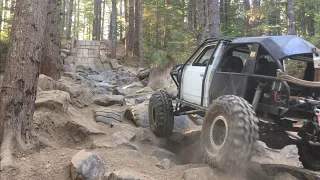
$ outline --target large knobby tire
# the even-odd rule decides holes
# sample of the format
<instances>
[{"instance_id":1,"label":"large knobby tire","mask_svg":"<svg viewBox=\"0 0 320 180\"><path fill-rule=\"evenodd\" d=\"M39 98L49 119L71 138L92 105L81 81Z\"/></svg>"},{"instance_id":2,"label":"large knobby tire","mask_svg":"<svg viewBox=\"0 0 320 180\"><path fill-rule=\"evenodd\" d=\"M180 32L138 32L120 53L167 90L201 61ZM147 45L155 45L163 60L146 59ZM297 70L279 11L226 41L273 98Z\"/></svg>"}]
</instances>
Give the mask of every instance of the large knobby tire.
<instances>
[{"instance_id":1,"label":"large knobby tire","mask_svg":"<svg viewBox=\"0 0 320 180\"><path fill-rule=\"evenodd\" d=\"M174 120L173 109L172 100L170 96L167 92L163 91L160 91L153 94L150 99L149 106L149 125L151 130L156 136L163 137L167 137L171 135L173 131L174 125Z\"/></svg>"},{"instance_id":2,"label":"large knobby tire","mask_svg":"<svg viewBox=\"0 0 320 180\"><path fill-rule=\"evenodd\" d=\"M206 113L200 138L201 147L201 151L204 157L206 163L213 167L228 170L232 170L244 168L245 163L251 160L252 153L254 149L254 144L259 137L258 130L258 120L250 104L245 100L239 97L231 95L222 96L215 100L213 102Z\"/></svg>"},{"instance_id":3,"label":"large knobby tire","mask_svg":"<svg viewBox=\"0 0 320 180\"><path fill-rule=\"evenodd\" d=\"M304 167L304 168L315 171L320 171L320 147L318 146L313 146L309 145L299 144L298 146L297 144L298 149L299 159L302 163Z\"/></svg>"}]
</instances>

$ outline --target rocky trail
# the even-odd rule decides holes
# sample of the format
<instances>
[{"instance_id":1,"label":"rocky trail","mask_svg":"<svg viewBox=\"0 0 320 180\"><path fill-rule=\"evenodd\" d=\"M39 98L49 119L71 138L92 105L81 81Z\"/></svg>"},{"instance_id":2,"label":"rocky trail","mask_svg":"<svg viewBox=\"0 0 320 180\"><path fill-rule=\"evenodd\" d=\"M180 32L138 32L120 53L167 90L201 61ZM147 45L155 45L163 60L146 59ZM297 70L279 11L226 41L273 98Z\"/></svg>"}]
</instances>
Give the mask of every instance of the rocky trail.
<instances>
[{"instance_id":1,"label":"rocky trail","mask_svg":"<svg viewBox=\"0 0 320 180\"><path fill-rule=\"evenodd\" d=\"M44 75L40 75L38 85L38 92L35 104L36 109L34 114L33 133L34 148L24 154L15 153L16 159L12 167L1 169L1 180L24 180L28 179L37 180L94 180L98 179L109 180L236 180L283 180L287 179L316 180L320 179L320 173L313 172L303 169L298 159L296 146L288 146L281 150L268 149L262 141L257 143L254 157L248 166L247 172L240 173L235 170L225 171L210 168L202 160L198 143L202 121L201 117L181 116L175 118L174 132L169 139L158 138L148 129L148 100L155 91L164 89L174 96L176 92L167 78L160 77L151 70L122 65L121 61L110 59L104 54L100 54L100 42L88 41L77 41L71 51L63 50L64 62L64 73L61 79L56 81ZM168 84L170 85L159 88L159 84ZM156 80L167 82L161 83Z\"/></svg>"}]
</instances>

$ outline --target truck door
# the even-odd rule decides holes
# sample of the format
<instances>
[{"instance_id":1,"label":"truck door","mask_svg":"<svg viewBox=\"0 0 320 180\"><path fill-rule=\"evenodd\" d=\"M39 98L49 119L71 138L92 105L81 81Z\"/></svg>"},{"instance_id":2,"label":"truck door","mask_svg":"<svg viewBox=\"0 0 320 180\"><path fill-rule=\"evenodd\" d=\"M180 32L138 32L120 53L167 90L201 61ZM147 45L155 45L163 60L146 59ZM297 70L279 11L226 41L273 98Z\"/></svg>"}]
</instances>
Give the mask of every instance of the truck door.
<instances>
[{"instance_id":1,"label":"truck door","mask_svg":"<svg viewBox=\"0 0 320 180\"><path fill-rule=\"evenodd\" d=\"M216 45L216 41L214 44L209 44L199 49L197 53L195 53L195 55L185 67L183 71L182 79L181 83L180 96L181 100L185 100L185 101L199 105L201 105L202 87L203 83L203 79L205 75L205 71L208 63L212 56L215 50Z\"/></svg>"},{"instance_id":2,"label":"truck door","mask_svg":"<svg viewBox=\"0 0 320 180\"><path fill-rule=\"evenodd\" d=\"M253 43L255 44L229 44L226 49L224 54L213 76L212 81L209 82L208 90L209 94L208 103L220 96L225 95L234 95L244 97L246 89L247 84L248 76L252 75L252 72L254 68L254 62L256 57L259 44Z\"/></svg>"}]
</instances>

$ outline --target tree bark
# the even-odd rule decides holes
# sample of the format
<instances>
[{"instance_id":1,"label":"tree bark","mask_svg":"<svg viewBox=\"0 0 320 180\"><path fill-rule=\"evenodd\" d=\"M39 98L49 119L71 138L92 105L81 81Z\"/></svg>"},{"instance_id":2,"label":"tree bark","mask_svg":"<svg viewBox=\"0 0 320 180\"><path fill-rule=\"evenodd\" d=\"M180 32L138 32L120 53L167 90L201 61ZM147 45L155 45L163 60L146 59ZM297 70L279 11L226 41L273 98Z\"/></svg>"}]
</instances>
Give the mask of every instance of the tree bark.
<instances>
[{"instance_id":1,"label":"tree bark","mask_svg":"<svg viewBox=\"0 0 320 180\"><path fill-rule=\"evenodd\" d=\"M156 44L155 42L156 46L156 49L159 49L161 45L161 41L160 26L161 17L160 14L160 8L159 3L160 2L156 1Z\"/></svg>"},{"instance_id":2,"label":"tree bark","mask_svg":"<svg viewBox=\"0 0 320 180\"><path fill-rule=\"evenodd\" d=\"M123 14L122 10L123 4L122 5L123 1L121 0L120 0L119 4L119 8L120 14L119 12L120 17L119 32L120 30L119 34L120 36L120 40L122 40L123 36L123 24L122 20Z\"/></svg>"},{"instance_id":3,"label":"tree bark","mask_svg":"<svg viewBox=\"0 0 320 180\"><path fill-rule=\"evenodd\" d=\"M288 30L288 34L290 35L294 35L296 34L294 20L294 0L288 0L287 3L287 16Z\"/></svg>"},{"instance_id":4,"label":"tree bark","mask_svg":"<svg viewBox=\"0 0 320 180\"><path fill-rule=\"evenodd\" d=\"M80 0L78 0L77 5L78 5L77 10L77 23L76 32L76 36L77 40L79 40L79 36L80 22Z\"/></svg>"},{"instance_id":5,"label":"tree bark","mask_svg":"<svg viewBox=\"0 0 320 180\"><path fill-rule=\"evenodd\" d=\"M0 3L0 38L1 36L2 27L3 15L2 17L3 11L2 12L3 8L3 1L1 0Z\"/></svg>"},{"instance_id":6,"label":"tree bark","mask_svg":"<svg viewBox=\"0 0 320 180\"><path fill-rule=\"evenodd\" d=\"M249 18L250 18L248 14L246 13L248 13L250 9L250 5L249 0L243 0L243 6L245 15L244 18L244 30L245 36L248 36L249 34Z\"/></svg>"},{"instance_id":7,"label":"tree bark","mask_svg":"<svg viewBox=\"0 0 320 180\"><path fill-rule=\"evenodd\" d=\"M219 0L209 0L209 32L210 36L216 37L220 37L221 36L220 27L220 17L219 4Z\"/></svg>"},{"instance_id":8,"label":"tree bark","mask_svg":"<svg viewBox=\"0 0 320 180\"><path fill-rule=\"evenodd\" d=\"M124 8L125 14L125 50L126 48L125 54L127 58L128 56L129 44L128 37L129 31L128 27L129 23L128 20L129 16L128 18L128 0L124 0L124 6L125 10Z\"/></svg>"},{"instance_id":9,"label":"tree bark","mask_svg":"<svg viewBox=\"0 0 320 180\"><path fill-rule=\"evenodd\" d=\"M22 0L17 2L15 17L13 20L12 29L10 37L10 46L5 67L2 88L0 98L0 120L1 160L1 167L9 166L12 162L12 153L25 150L29 147L31 134L31 123L33 118L34 104L36 98L37 84L39 73L40 62L42 55L42 51L46 21L47 13L47 6L48 0Z\"/></svg>"},{"instance_id":10,"label":"tree bark","mask_svg":"<svg viewBox=\"0 0 320 180\"><path fill-rule=\"evenodd\" d=\"M112 14L111 23L112 27L111 40L111 58L117 59L116 58L116 53L117 37L117 21L116 23L117 17L117 0L112 0Z\"/></svg>"},{"instance_id":11,"label":"tree bark","mask_svg":"<svg viewBox=\"0 0 320 180\"><path fill-rule=\"evenodd\" d=\"M101 33L101 40L105 39L104 38L104 33L105 19L106 4L106 0L104 0L103 3L103 7L102 18Z\"/></svg>"},{"instance_id":12,"label":"tree bark","mask_svg":"<svg viewBox=\"0 0 320 180\"><path fill-rule=\"evenodd\" d=\"M63 38L64 34L64 29L66 26L66 1L68 0L63 0L63 4L61 10L62 18L61 22L62 20L61 26L60 24L61 28L61 35Z\"/></svg>"},{"instance_id":13,"label":"tree bark","mask_svg":"<svg viewBox=\"0 0 320 180\"><path fill-rule=\"evenodd\" d=\"M135 42L134 55L138 57L140 57L140 66L143 62L142 57L143 52L142 51L142 34L143 30L142 19L142 0L136 0L135 9Z\"/></svg>"},{"instance_id":14,"label":"tree bark","mask_svg":"<svg viewBox=\"0 0 320 180\"><path fill-rule=\"evenodd\" d=\"M101 26L101 0L95 0L94 3L94 15L93 26L92 39L95 40L100 40L101 34L100 36Z\"/></svg>"},{"instance_id":15,"label":"tree bark","mask_svg":"<svg viewBox=\"0 0 320 180\"><path fill-rule=\"evenodd\" d=\"M62 63L62 61L60 57L61 41L59 29L60 25L60 16L59 12L60 6L60 0L49 0L48 5L48 9L47 7L48 13L46 23L44 40L43 53L42 59L40 65L40 74L44 74L56 80L60 79L61 75Z\"/></svg>"},{"instance_id":16,"label":"tree bark","mask_svg":"<svg viewBox=\"0 0 320 180\"><path fill-rule=\"evenodd\" d=\"M129 42L128 46L129 46L128 50L132 52L133 52L134 43L135 37L135 22L134 5L134 0L129 0L129 33L128 44Z\"/></svg>"},{"instance_id":17,"label":"tree bark","mask_svg":"<svg viewBox=\"0 0 320 180\"><path fill-rule=\"evenodd\" d=\"M194 0L188 0L188 27L190 32L194 32L195 31L194 24L194 16L195 18L194 14L195 10L193 9L195 8L194 5Z\"/></svg>"},{"instance_id":18,"label":"tree bark","mask_svg":"<svg viewBox=\"0 0 320 180\"><path fill-rule=\"evenodd\" d=\"M198 1L199 15L199 22L200 32L198 36L197 37L197 41L199 45L204 41L207 36L208 24L208 4L207 0L200 0Z\"/></svg>"},{"instance_id":19,"label":"tree bark","mask_svg":"<svg viewBox=\"0 0 320 180\"><path fill-rule=\"evenodd\" d=\"M73 23L72 19L73 13L73 6L74 2L73 1L75 0L70 0L69 5L69 9L68 20L67 35L67 40L71 40L71 28Z\"/></svg>"}]
</instances>

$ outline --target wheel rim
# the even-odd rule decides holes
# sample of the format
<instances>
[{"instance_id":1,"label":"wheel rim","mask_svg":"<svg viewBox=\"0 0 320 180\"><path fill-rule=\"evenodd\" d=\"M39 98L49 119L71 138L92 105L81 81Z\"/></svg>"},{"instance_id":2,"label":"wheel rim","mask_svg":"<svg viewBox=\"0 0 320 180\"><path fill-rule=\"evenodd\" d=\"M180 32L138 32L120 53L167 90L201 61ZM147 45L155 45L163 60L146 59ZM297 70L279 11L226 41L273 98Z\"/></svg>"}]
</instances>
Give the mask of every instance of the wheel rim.
<instances>
[{"instance_id":1,"label":"wheel rim","mask_svg":"<svg viewBox=\"0 0 320 180\"><path fill-rule=\"evenodd\" d=\"M212 146L216 149L220 149L225 143L227 138L228 132L228 125L226 120L223 116L219 116L215 118L212 123L210 133L210 138Z\"/></svg>"}]
</instances>

